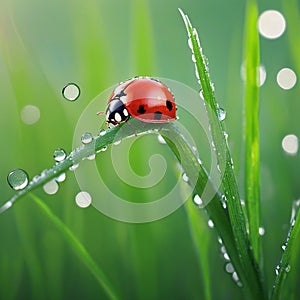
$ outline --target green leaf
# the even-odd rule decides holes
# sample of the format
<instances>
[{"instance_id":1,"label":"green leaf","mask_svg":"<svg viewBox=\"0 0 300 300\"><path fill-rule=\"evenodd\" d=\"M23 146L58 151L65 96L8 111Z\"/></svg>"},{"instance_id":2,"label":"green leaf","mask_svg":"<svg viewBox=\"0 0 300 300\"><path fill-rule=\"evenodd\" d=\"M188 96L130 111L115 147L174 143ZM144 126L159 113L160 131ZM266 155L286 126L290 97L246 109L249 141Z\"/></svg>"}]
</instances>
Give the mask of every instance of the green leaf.
<instances>
[{"instance_id":1,"label":"green leaf","mask_svg":"<svg viewBox=\"0 0 300 300\"><path fill-rule=\"evenodd\" d=\"M245 76L245 200L249 225L249 237L257 263L260 262L260 237L259 233L260 219L260 178L259 131L259 83L259 67L260 63L259 54L259 37L257 27L258 12L255 1L248 1L246 16L244 50Z\"/></svg>"},{"instance_id":2,"label":"green leaf","mask_svg":"<svg viewBox=\"0 0 300 300\"><path fill-rule=\"evenodd\" d=\"M227 199L227 203L230 220L235 242L235 246L240 256L240 259L243 269L237 274L241 277L244 272L246 279L243 283L247 290L246 294L251 295L255 298L264 299L264 294L261 279L260 272L254 258L248 237L246 227L246 223L241 204L236 179L233 170L233 164L229 149L226 140L223 122L219 121L218 116L220 112L219 107L215 99L214 88L209 75L207 59L203 54L197 31L192 25L188 17L180 10L187 29L190 44L195 60L196 69L199 75L203 96L205 101L210 122L214 146L218 155L219 166L225 166L225 170L221 170L224 174L222 184Z\"/></svg>"},{"instance_id":3,"label":"green leaf","mask_svg":"<svg viewBox=\"0 0 300 300\"><path fill-rule=\"evenodd\" d=\"M287 239L283 246L282 245L283 253L280 262L275 271L277 276L276 277L271 297L271 300L281 299L281 295L283 286L289 272L290 272L291 268L296 267L296 264L292 264L292 262L297 262L299 255L299 250L300 228L300 221L299 210L300 200L294 202L294 206L292 212L291 222L291 226L288 234Z\"/></svg>"},{"instance_id":4,"label":"green leaf","mask_svg":"<svg viewBox=\"0 0 300 300\"><path fill-rule=\"evenodd\" d=\"M31 194L32 198L43 212L51 221L56 227L67 241L68 243L82 261L88 268L103 288L107 294L110 299L118 299L115 289L104 273L99 267L86 249L83 245L69 228L56 216L53 213L47 205L35 195Z\"/></svg>"}]
</instances>

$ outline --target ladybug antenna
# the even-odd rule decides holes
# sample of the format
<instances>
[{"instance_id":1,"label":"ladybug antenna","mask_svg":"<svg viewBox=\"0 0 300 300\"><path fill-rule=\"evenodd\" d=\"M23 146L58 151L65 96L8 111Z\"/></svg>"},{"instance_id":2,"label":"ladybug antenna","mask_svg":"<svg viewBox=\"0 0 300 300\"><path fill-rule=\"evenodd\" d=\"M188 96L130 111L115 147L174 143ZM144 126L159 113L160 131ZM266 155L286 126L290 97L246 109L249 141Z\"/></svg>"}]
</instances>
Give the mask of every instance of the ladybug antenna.
<instances>
[{"instance_id":1,"label":"ladybug antenna","mask_svg":"<svg viewBox=\"0 0 300 300\"><path fill-rule=\"evenodd\" d=\"M102 115L106 113L102 111L99 112L98 111L96 115L99 116L97 115Z\"/></svg>"}]
</instances>

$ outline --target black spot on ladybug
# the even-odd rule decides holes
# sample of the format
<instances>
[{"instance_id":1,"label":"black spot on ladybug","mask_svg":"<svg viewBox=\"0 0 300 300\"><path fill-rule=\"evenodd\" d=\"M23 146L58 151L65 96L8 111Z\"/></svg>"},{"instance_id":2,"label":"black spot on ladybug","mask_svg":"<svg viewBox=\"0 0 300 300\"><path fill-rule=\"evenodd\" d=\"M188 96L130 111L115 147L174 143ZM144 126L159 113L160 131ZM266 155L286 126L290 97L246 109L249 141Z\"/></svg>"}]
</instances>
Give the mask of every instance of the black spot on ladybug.
<instances>
[{"instance_id":1,"label":"black spot on ladybug","mask_svg":"<svg viewBox=\"0 0 300 300\"><path fill-rule=\"evenodd\" d=\"M170 100L166 100L166 106L169 111L172 111L173 107L173 105L171 101Z\"/></svg>"},{"instance_id":2,"label":"black spot on ladybug","mask_svg":"<svg viewBox=\"0 0 300 300\"><path fill-rule=\"evenodd\" d=\"M137 111L139 114L144 114L146 111L144 107L144 105L140 105Z\"/></svg>"},{"instance_id":3,"label":"black spot on ladybug","mask_svg":"<svg viewBox=\"0 0 300 300\"><path fill-rule=\"evenodd\" d=\"M162 113L160 111L156 111L155 113L154 111L154 119L156 120L160 120L162 117Z\"/></svg>"}]
</instances>

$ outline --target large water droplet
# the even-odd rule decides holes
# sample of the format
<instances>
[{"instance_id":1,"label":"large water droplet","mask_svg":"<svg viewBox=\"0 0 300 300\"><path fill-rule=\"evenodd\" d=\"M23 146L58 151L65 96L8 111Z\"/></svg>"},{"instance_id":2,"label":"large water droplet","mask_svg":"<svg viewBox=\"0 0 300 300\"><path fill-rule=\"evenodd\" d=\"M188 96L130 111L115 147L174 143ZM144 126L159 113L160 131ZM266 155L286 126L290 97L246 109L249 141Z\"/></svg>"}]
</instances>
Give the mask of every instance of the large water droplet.
<instances>
[{"instance_id":1,"label":"large water droplet","mask_svg":"<svg viewBox=\"0 0 300 300\"><path fill-rule=\"evenodd\" d=\"M75 200L76 203L79 207L84 208L88 207L91 203L92 202L92 198L90 194L87 192L82 191L80 192L76 195Z\"/></svg>"},{"instance_id":2,"label":"large water droplet","mask_svg":"<svg viewBox=\"0 0 300 300\"><path fill-rule=\"evenodd\" d=\"M15 190L19 190L23 189L27 186L29 182L29 178L27 173L22 169L15 169L8 174L7 179L8 182L11 187Z\"/></svg>"},{"instance_id":3,"label":"large water droplet","mask_svg":"<svg viewBox=\"0 0 300 300\"><path fill-rule=\"evenodd\" d=\"M44 190L47 194L52 195L56 193L58 191L59 187L58 183L54 180L50 180L52 181L47 182L43 187Z\"/></svg>"},{"instance_id":4,"label":"large water droplet","mask_svg":"<svg viewBox=\"0 0 300 300\"><path fill-rule=\"evenodd\" d=\"M222 121L226 118L226 111L222 108L218 108L218 118L221 122Z\"/></svg>"},{"instance_id":5,"label":"large water droplet","mask_svg":"<svg viewBox=\"0 0 300 300\"><path fill-rule=\"evenodd\" d=\"M93 138L92 134L88 132L84 133L81 137L81 141L83 144L87 144L91 142L92 142Z\"/></svg>"},{"instance_id":6,"label":"large water droplet","mask_svg":"<svg viewBox=\"0 0 300 300\"><path fill-rule=\"evenodd\" d=\"M69 83L63 88L62 93L64 98L70 101L74 101L78 99L80 95L80 90L78 86L74 83Z\"/></svg>"},{"instance_id":7,"label":"large water droplet","mask_svg":"<svg viewBox=\"0 0 300 300\"><path fill-rule=\"evenodd\" d=\"M67 155L64 149L60 148L59 148L55 150L53 154L53 159L54 157L55 161L59 162L63 161L66 157Z\"/></svg>"}]
</instances>

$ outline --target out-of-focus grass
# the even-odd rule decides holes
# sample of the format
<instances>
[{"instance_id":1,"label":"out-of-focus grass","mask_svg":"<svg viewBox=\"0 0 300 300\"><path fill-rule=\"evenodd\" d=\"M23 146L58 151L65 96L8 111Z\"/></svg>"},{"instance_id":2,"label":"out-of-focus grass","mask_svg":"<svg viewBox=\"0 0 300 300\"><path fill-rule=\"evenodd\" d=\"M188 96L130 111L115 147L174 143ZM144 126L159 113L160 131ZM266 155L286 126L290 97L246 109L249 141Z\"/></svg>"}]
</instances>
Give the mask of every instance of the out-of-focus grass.
<instances>
[{"instance_id":1,"label":"out-of-focus grass","mask_svg":"<svg viewBox=\"0 0 300 300\"><path fill-rule=\"evenodd\" d=\"M137 6L133 9L134 1L85 1L49 1L37 3L31 0L24 2L16 0L1 3L0 106L0 137L1 141L0 174L1 203L13 194L6 182L6 174L15 167L22 167L32 175L53 164L52 155L54 148L61 147L71 151L73 128L82 110L91 99L107 87L144 71L132 51L142 50L132 30L132 11L139 13ZM75 206L73 199L79 190L73 174L69 173L66 182L62 184L58 195L49 196L40 191L36 192L47 204L79 237L95 259L118 285L123 299L136 299L143 294L150 299L153 294L158 298L180 298L197 299L205 294L200 278L204 277L199 270L184 210L180 209L165 219L149 224L126 224L111 220L93 209L81 210ZM177 9L179 5L188 13L204 39L205 52L209 55L211 71L218 99L227 112L226 121L230 147L234 150L234 163L239 164L238 183L243 183L241 163L243 152L237 134L242 125L239 120L242 95L242 82L239 76L240 71L244 1L188 1L183 4L179 1L152 1L142 2L149 8L149 24L153 40L150 44L150 55L155 61L148 68L157 75L181 81L196 88L190 57L185 44L185 33ZM15 211L8 212L0 217L1 248L0 253L0 277L4 287L0 291L0 298L9 299L34 298L32 286L39 284L54 299L98 299L104 296L93 276L79 263L61 237L57 235L31 202L30 198L25 198ZM281 152L281 138L290 131L299 135L298 113L300 107L298 99L299 85L290 91L282 91L275 83L276 72L282 67L293 63L289 56L285 36L276 41L262 41L262 61L267 71L267 80L261 91L261 103L262 221L267 234L262 238L267 281L272 285L281 252L280 245L284 242L288 227L291 202L299 196L300 190L296 177L299 167L296 157L288 157ZM217 243L212 243L208 259L212 282L219 287L212 289L212 299L241 298L241 290L232 284L231 278L225 272ZM41 109L41 119L37 124L30 126L23 124L20 119L20 112L25 104L34 104ZM82 92L80 99L74 103L63 101L60 91L66 82L78 82ZM29 247L43 273L36 284L30 275L38 267L29 262L24 246ZM266 3L260 3L259 11L269 8ZM108 163L101 158L101 167L105 168ZM103 110L107 103L99 103L99 110ZM31 236L25 243L27 227ZM202 227L204 234L212 234L207 228ZM291 270L290 275L296 280L298 275ZM279 1L273 1L272 5L279 7ZM292 281L286 280L286 290ZM137 285L144 283L137 293ZM16 222L21 214L22 223ZM287 33L293 24L288 23ZM291 12L286 11L288 21ZM15 28L11 22L9 16L14 20Z\"/></svg>"}]
</instances>

